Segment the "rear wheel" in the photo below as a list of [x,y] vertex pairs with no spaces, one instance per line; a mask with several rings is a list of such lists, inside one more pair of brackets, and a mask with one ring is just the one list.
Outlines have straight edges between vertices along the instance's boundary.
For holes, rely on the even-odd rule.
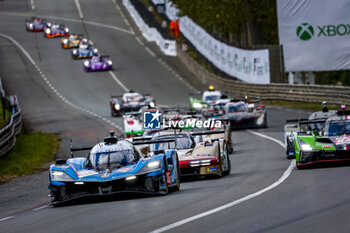
[[227,167],[228,167],[226,171],[223,172],[223,176],[224,174],[225,176],[230,174],[231,168],[231,164],[230,160],[228,147],[226,146],[225,150],[226,152],[225,151],[226,155],[226,161],[225,161],[227,165]]
[[179,161],[177,155],[176,158],[176,165],[177,163],[176,170],[176,182],[175,191],[179,191],[180,189],[180,174]]

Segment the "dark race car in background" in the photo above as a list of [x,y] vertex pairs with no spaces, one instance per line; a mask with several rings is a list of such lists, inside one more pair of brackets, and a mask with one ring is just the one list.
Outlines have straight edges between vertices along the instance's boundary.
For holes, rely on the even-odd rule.
[[25,21],[25,27],[27,31],[35,32],[44,31],[45,28],[47,27],[51,27],[51,23],[44,19],[33,17],[32,18]]
[[156,103],[153,97],[153,96],[147,94],[143,95],[139,93],[133,91],[129,91],[129,92],[122,94],[124,95],[116,96],[111,95],[110,105],[111,111],[111,115],[114,116],[122,116],[124,113],[129,112],[134,112],[139,111],[141,107],[148,106],[152,108],[155,107]]
[[69,35],[69,28],[67,26],[63,25],[55,24],[53,24],[50,26],[45,27],[44,32],[44,37],[48,38],[61,37],[68,37]]
[[267,127],[267,116],[266,107],[261,104],[259,100],[236,100],[234,99],[229,102],[225,104],[223,108],[223,112],[220,114],[210,116],[210,117],[220,119],[224,119],[229,121],[231,129],[235,129],[258,128],[263,128]]
[[113,69],[112,64],[112,62],[109,56],[101,56],[97,55],[92,57],[91,60],[85,60],[83,64],[84,65],[84,69],[86,72],[95,71],[108,71]]
[[98,56],[98,49],[95,47],[94,46],[92,41],[89,41],[85,38],[81,40],[81,41],[78,48],[72,50],[71,55],[73,59],[80,59],[87,58],[91,58],[94,56]]
[[67,38],[61,39],[61,47],[66,49],[73,48],[78,48],[81,43],[81,42],[84,38],[83,39],[83,35],[77,35],[73,33],[74,34],[69,34],[71,35]]

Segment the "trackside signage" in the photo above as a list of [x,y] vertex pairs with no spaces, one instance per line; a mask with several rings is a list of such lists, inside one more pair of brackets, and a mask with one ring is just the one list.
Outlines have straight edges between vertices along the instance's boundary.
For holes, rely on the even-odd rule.
[[283,46],[285,66],[285,71],[317,71],[350,69],[350,16],[349,12],[350,8],[350,1],[311,0],[277,0],[278,27],[279,33],[279,41]]

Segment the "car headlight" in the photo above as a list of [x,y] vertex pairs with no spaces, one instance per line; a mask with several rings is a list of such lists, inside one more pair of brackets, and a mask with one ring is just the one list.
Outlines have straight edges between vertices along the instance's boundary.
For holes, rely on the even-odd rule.
[[67,174],[65,172],[56,170],[52,170],[51,173],[51,180],[54,181],[73,181],[73,178]]
[[67,44],[68,42],[67,38],[66,40],[65,38],[63,41],[64,44]]
[[89,61],[84,61],[84,65],[87,66],[89,66]]
[[73,54],[77,54],[77,50],[73,50]]
[[115,104],[114,107],[116,110],[120,110],[120,104]]
[[51,30],[50,29],[46,29],[45,32],[48,34],[50,34]]
[[63,29],[66,31],[64,32],[69,32],[69,29],[67,28]]
[[138,174],[141,173],[147,173],[155,171],[161,168],[161,160],[159,159],[157,160],[155,160],[148,163],[144,166],[137,172]]
[[151,101],[149,104],[149,105],[151,108],[155,107],[155,102]]
[[110,60],[108,60],[107,63],[108,65],[112,65],[112,61]]
[[202,104],[197,102],[195,102],[194,104],[193,102],[193,107],[196,109],[201,109],[202,108]]
[[33,28],[33,24],[31,22],[29,25],[30,28]]
[[303,144],[302,146],[301,144],[301,150],[306,151],[312,151],[312,147],[311,146],[307,144]]
[[300,139],[298,139],[299,145],[300,145],[300,149],[303,151],[312,151],[313,149],[311,146]]
[[52,24],[49,22],[47,24],[48,27],[51,27]]
[[93,51],[95,52],[93,53],[97,53],[98,51],[99,50],[95,48]]

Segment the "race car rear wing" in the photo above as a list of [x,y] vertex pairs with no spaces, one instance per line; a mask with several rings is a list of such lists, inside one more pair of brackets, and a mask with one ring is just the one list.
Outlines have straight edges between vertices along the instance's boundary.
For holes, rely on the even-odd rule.
[[157,139],[153,140],[150,140],[146,138],[144,139],[146,140],[134,141],[131,143],[134,145],[138,145],[153,144],[160,143],[175,142],[175,139],[169,139],[155,140]]
[[306,118],[301,118],[299,119],[288,119],[287,118],[286,123],[296,123],[302,121],[308,121],[308,119]]
[[208,130],[210,131],[205,131],[193,132],[189,133],[193,136],[207,135],[216,134],[221,134],[226,132],[223,130]]

